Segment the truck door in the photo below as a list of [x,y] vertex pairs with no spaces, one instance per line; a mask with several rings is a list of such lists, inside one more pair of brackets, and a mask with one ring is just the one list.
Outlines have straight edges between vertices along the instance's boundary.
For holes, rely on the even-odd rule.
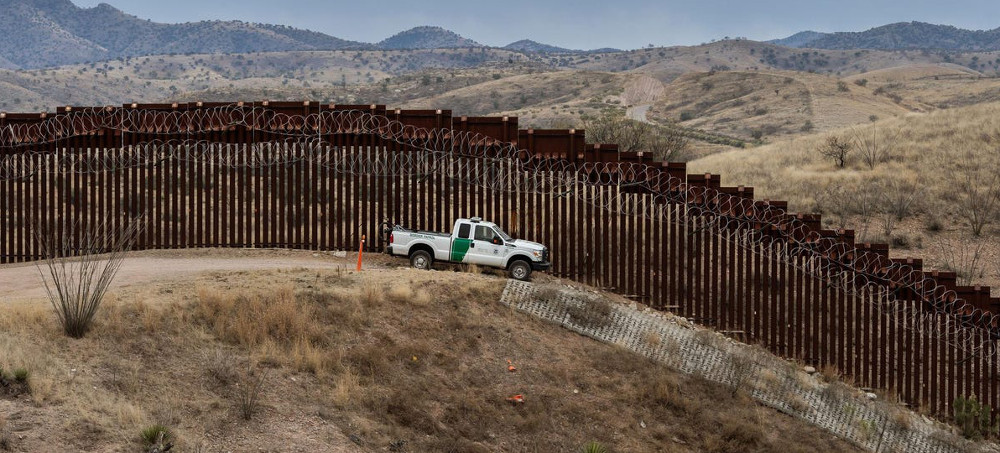
[[467,223],[460,223],[457,233],[452,240],[449,261],[454,262],[465,262],[468,253],[472,242],[472,233],[471,224]]
[[470,246],[465,262],[475,264],[479,264],[494,267],[498,267],[502,266],[506,250],[502,238],[491,227],[482,225],[475,225],[473,241]]

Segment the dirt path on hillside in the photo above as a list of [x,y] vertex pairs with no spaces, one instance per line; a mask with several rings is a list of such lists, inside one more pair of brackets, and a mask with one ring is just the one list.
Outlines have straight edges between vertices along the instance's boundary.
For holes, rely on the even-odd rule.
[[[178,280],[213,272],[294,269],[308,268],[312,269],[355,268],[357,257],[356,253],[339,253],[284,250],[204,249],[200,250],[154,251],[132,253],[125,259],[111,287],[112,292],[119,289],[145,285],[155,282]],[[34,263],[0,266],[0,305],[8,303],[19,303],[48,300],[39,271]],[[383,255],[365,254],[365,267],[383,267],[388,258]]]

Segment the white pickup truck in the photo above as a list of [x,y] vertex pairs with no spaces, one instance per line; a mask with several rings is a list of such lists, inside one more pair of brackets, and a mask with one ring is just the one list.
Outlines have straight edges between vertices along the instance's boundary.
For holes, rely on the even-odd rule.
[[399,226],[387,226],[388,237],[386,250],[388,254],[409,257],[412,267],[420,269],[430,269],[435,260],[453,263],[463,263],[507,269],[511,277],[520,280],[527,280],[533,270],[547,270],[552,266],[548,259],[548,249],[539,243],[513,238],[492,222],[487,222],[477,217],[469,219],[457,219],[451,234],[410,230]]

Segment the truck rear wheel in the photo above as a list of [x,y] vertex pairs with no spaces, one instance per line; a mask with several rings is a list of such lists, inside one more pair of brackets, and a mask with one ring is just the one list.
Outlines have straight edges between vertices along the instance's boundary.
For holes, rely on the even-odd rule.
[[531,266],[526,261],[522,260],[517,260],[510,264],[509,269],[508,267],[510,277],[519,280],[524,281],[528,281],[532,270]]
[[419,250],[414,252],[410,256],[410,262],[412,267],[417,269],[426,270],[431,269],[433,262],[433,258],[427,251],[423,250]]

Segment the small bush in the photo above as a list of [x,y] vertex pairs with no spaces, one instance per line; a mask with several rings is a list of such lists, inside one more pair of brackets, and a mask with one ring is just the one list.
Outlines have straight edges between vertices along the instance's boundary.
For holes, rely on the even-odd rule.
[[18,368],[13,370],[13,376],[16,381],[23,384],[27,382],[30,374],[28,370],[24,368]]
[[681,122],[693,120],[695,117],[695,113],[691,111],[683,111],[681,112],[680,113],[680,117],[679,117]]
[[713,331],[708,329],[699,329],[694,333],[694,338],[697,343],[703,346],[710,347],[721,350],[725,347],[725,343],[722,337],[718,335]]
[[893,247],[905,249],[910,247],[911,243],[910,238],[906,235],[895,235],[891,237],[891,244]]
[[258,369],[256,371],[252,365],[248,365],[246,372],[241,375],[237,384],[237,389],[236,393],[240,412],[244,420],[251,420],[254,415],[258,412],[259,408],[260,400],[266,376],[266,371]]
[[757,370],[756,363],[747,355],[738,353],[733,355],[732,360],[732,380],[730,381],[731,389],[731,396],[735,396],[742,391],[752,382]]
[[580,305],[572,304],[568,305],[568,313],[573,322],[585,328],[599,328],[607,326],[610,322],[610,316],[612,312],[612,308],[608,302],[602,299],[596,299]]
[[932,232],[939,232],[943,230],[944,226],[942,221],[939,216],[933,215],[929,215],[925,217],[925,221],[924,226],[927,231]]
[[557,302],[560,296],[560,292],[553,288],[549,287],[545,287],[540,289],[536,289],[534,295],[535,299],[541,302],[546,302],[550,303]]
[[838,92],[848,92],[850,91],[848,85],[843,81],[838,81],[837,84],[837,88]]
[[861,79],[855,80],[854,83],[855,84],[858,86],[863,87],[867,86],[868,82],[868,80],[863,78]]
[[990,419],[991,409],[989,405],[979,403],[974,395],[967,398],[957,397],[954,402],[954,421],[961,431],[962,435],[968,439],[977,440],[988,438],[992,435],[996,435],[998,431],[997,425],[990,425]]
[[811,132],[814,128],[814,124],[810,121],[812,120],[807,120],[802,126],[800,129],[801,132]]
[[221,348],[217,348],[210,356],[207,371],[209,375],[222,385],[228,385],[236,381],[238,377],[237,366],[237,361],[234,355]]
[[159,424],[155,424],[143,429],[140,435],[145,446],[150,447],[164,444],[170,442],[172,439],[172,432],[166,427]]
[[370,306],[378,306],[385,298],[385,293],[383,287],[378,283],[371,279],[365,279],[361,286],[359,296],[363,305]]

